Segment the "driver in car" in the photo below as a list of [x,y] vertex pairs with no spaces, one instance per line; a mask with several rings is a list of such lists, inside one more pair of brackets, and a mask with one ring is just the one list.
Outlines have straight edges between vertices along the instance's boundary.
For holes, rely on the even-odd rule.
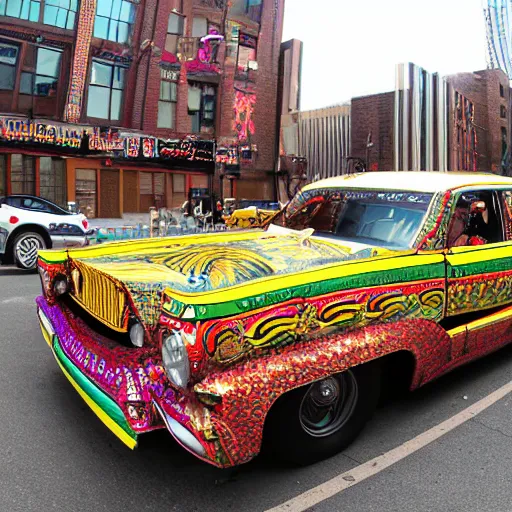
[[488,223],[488,209],[483,201],[479,201],[469,204],[459,201],[456,207],[452,220],[447,238],[448,247],[452,247],[482,245],[486,244],[487,240],[480,235],[483,229]]

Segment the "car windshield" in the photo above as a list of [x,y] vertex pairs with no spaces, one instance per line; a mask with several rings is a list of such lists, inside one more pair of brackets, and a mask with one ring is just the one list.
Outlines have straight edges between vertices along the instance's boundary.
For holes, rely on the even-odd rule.
[[312,228],[315,235],[331,237],[367,244],[391,248],[407,248],[412,247],[432,199],[432,194],[397,191],[324,189],[315,189],[298,193],[278,215],[273,219],[272,223],[279,226],[296,230]]

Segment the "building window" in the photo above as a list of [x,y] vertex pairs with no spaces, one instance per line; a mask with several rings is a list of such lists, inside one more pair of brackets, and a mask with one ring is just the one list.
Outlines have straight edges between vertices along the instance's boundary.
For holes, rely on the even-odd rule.
[[12,17],[27,20],[38,23],[40,15],[40,2],[37,0],[5,0],[0,3],[0,15]]
[[33,94],[39,96],[56,96],[57,93],[58,81],[60,74],[62,51],[58,50],[40,47],[32,50],[29,47],[28,51],[35,51],[35,73],[25,71],[21,73],[20,94]]
[[20,154],[11,154],[11,190],[12,194],[35,194],[35,161],[34,157]]
[[97,192],[96,179],[96,169],[76,169],[75,184],[76,190],[76,202],[81,212],[88,218],[96,218],[96,196]]
[[192,27],[192,37],[202,37],[208,34],[208,22],[206,18],[204,17],[195,17],[193,18]]
[[6,161],[6,156],[4,155],[0,155],[0,197],[5,196],[7,193],[7,182]]
[[215,88],[208,84],[194,84],[190,83],[188,90],[188,110],[189,114],[192,119],[192,132],[197,133],[204,133],[211,134],[214,132],[214,128],[216,101],[216,92]]
[[98,38],[109,40],[121,43],[126,43],[130,40],[132,26],[135,18],[135,5],[127,0],[98,0],[93,35]]
[[235,16],[240,15],[245,16],[249,18],[255,22],[260,23],[261,19],[263,0],[232,0],[230,7],[230,14]]
[[263,0],[246,0],[246,13],[251,20],[259,23],[261,20],[261,16],[262,10]]
[[65,160],[58,158],[44,157],[40,157],[40,196],[64,207],[66,206],[66,169]]
[[502,149],[502,160],[506,157],[508,149],[508,144],[507,129],[503,127],[501,129]]
[[75,23],[75,19],[78,6],[78,0],[4,0],[0,2],[0,15],[22,19],[34,22],[41,22],[45,24],[73,30]]
[[238,54],[237,61],[237,75],[245,77],[248,76],[250,62],[256,62],[256,57],[257,39],[251,36],[240,33],[239,40]]
[[167,33],[165,43],[165,51],[173,54],[174,56],[177,52],[178,38],[183,35],[184,25],[184,17],[174,13],[170,13],[168,21]]
[[43,23],[49,25],[72,30],[75,25],[75,20],[78,4],[78,0],[44,0],[44,8]]
[[160,96],[158,104],[158,111],[157,128],[165,128],[174,129],[175,127],[176,106],[177,98],[177,83],[168,81],[162,80],[160,84]]
[[113,65],[93,60],[92,64],[90,84],[88,92],[87,115],[89,117],[114,121],[119,121],[121,117],[122,98],[125,80],[126,68],[117,65]]
[[504,87],[501,83],[500,86],[500,97],[504,98],[505,94],[504,96]]
[[14,90],[16,75],[16,69],[19,47],[16,45],[0,42],[0,90]]
[[504,119],[506,118],[506,107],[502,105],[500,107],[500,117]]

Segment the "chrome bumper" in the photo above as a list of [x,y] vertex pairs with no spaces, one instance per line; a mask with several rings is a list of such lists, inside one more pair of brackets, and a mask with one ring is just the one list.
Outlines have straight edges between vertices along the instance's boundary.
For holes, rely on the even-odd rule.
[[52,241],[52,248],[60,249],[64,248],[77,247],[81,247],[89,245],[89,240],[86,235],[81,236],[59,235],[51,235],[50,237]]

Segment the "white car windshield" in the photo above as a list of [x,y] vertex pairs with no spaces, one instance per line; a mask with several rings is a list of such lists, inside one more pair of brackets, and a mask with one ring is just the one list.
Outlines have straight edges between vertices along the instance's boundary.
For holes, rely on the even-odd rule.
[[432,194],[397,191],[324,189],[315,189],[298,193],[272,222],[279,226],[297,230],[312,228],[315,235],[334,237],[361,243],[392,248],[408,248],[413,246],[417,234],[422,224],[433,196]]

